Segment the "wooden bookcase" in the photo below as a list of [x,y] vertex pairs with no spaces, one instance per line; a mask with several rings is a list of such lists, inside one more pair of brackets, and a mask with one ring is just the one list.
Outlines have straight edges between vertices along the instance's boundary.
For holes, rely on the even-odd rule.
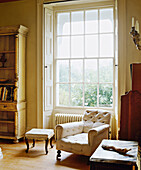
[[26,37],[28,30],[27,28],[21,25],[17,26],[0,27],[0,138],[11,139],[18,143],[18,139],[23,137],[25,133],[26,110],[25,91],[25,59],[26,41]]

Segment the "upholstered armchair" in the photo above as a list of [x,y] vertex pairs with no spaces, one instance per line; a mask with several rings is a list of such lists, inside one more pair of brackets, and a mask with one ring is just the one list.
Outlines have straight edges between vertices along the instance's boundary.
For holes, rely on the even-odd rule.
[[56,149],[58,150],[57,153],[57,158],[58,160],[60,156],[61,158],[61,150],[77,154],[82,155],[91,156],[92,154],[96,149],[99,145],[103,139],[108,139],[109,134],[109,130],[111,114],[109,111],[100,110],[96,110],[92,109],[94,110],[87,110],[84,112],[83,121],[79,122],[75,122],[62,124],[58,124],[56,127]]

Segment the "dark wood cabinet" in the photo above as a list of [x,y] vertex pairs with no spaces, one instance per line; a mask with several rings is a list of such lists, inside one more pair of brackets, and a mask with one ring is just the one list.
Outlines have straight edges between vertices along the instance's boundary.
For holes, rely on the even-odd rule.
[[135,63],[131,64],[130,68],[131,66],[131,73],[132,85],[132,89],[133,91],[136,90],[140,92],[141,94],[141,63]]
[[139,91],[135,90],[136,91],[131,91],[125,95],[121,96],[121,115],[120,126],[119,139],[125,140],[129,140],[138,141],[140,144],[141,146],[141,93]]
[[126,94],[122,96],[121,97],[121,115],[120,124],[119,139],[125,140],[129,140],[138,141],[141,147],[141,64],[137,63],[131,65],[132,85],[132,90],[130,91]]

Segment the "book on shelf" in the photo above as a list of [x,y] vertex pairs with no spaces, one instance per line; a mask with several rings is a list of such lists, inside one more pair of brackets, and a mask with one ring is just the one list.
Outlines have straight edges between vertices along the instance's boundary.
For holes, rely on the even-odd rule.
[[0,87],[0,101],[2,98],[3,87]]
[[5,102],[7,100],[8,90],[6,89],[5,100],[4,98]]
[[6,101],[7,97],[8,91],[5,86],[3,89],[2,97],[2,101]]

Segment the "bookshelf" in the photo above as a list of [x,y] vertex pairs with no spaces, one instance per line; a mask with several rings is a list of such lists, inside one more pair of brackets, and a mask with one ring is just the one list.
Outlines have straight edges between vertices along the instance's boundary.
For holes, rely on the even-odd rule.
[[26,42],[26,37],[28,30],[27,28],[21,25],[17,25],[19,26],[14,26],[0,27],[0,138],[11,139],[15,140],[13,141],[18,143],[18,139],[22,138],[24,136],[25,132],[26,109],[25,92],[25,64]]

